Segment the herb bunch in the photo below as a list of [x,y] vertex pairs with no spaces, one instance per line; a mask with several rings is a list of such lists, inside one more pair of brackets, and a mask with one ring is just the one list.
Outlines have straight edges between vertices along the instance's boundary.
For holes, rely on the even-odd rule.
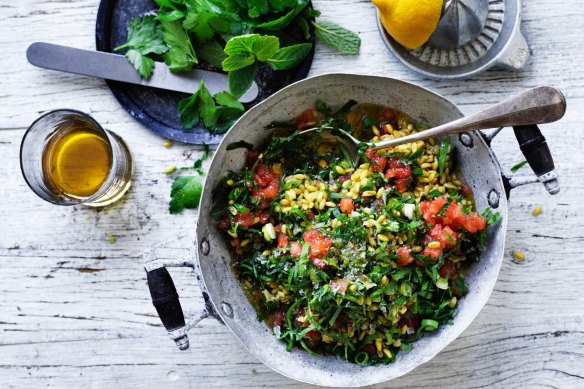
[[308,0],[155,0],[159,7],[155,15],[147,15],[133,18],[129,24],[127,42],[114,50],[126,49],[125,56],[145,79],[152,75],[156,59],[162,59],[173,73],[188,72],[201,62],[212,68],[228,73],[229,90],[211,97],[203,82],[193,96],[180,102],[179,111],[183,127],[189,130],[199,123],[214,133],[224,133],[244,111],[244,107],[237,101],[251,86],[260,67],[265,66],[277,71],[291,69],[298,66],[312,50],[311,38],[313,34],[324,43],[345,53],[358,54],[361,39],[354,33],[330,21],[317,22],[313,20],[321,14],[311,7]]

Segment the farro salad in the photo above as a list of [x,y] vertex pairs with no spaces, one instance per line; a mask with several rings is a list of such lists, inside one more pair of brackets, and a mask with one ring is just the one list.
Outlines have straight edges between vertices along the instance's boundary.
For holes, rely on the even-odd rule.
[[217,214],[219,227],[224,230],[233,252],[233,268],[247,296],[257,310],[258,317],[272,327],[275,336],[287,343],[287,350],[298,345],[311,354],[335,354],[360,365],[393,362],[399,350],[409,350],[422,333],[434,331],[442,324],[452,322],[458,300],[468,291],[464,279],[464,263],[477,260],[486,240],[486,227],[500,216],[487,209],[481,214],[476,212],[471,190],[456,174],[454,157],[448,139],[420,141],[378,151],[360,146],[360,164],[355,166],[343,146],[329,144],[317,136],[300,135],[301,130],[317,126],[335,128],[350,132],[359,139],[376,141],[403,136],[424,129],[405,114],[388,107],[350,102],[336,112],[319,100],[315,109],[307,109],[294,122],[272,124],[273,135],[267,145],[258,152],[245,142],[239,142],[228,148],[248,147],[246,164],[240,172],[227,172],[219,189]]

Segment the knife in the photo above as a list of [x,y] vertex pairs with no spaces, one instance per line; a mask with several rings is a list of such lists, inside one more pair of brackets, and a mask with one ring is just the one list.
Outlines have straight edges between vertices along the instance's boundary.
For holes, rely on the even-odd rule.
[[[156,62],[150,80],[143,79],[137,71],[124,56],[106,52],[87,50],[40,42],[35,42],[28,47],[26,55],[29,62],[33,65],[43,68],[92,77],[146,86],[156,88],[192,94],[198,89],[200,82],[204,81],[205,85],[211,94],[229,90],[227,75],[222,73],[197,69],[187,73],[173,74],[164,63]],[[250,88],[239,100],[243,103],[252,102],[259,94],[258,85],[254,82]]]

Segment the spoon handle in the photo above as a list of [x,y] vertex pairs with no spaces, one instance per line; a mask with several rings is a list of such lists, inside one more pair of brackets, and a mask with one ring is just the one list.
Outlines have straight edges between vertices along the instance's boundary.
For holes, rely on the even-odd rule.
[[550,123],[558,120],[563,117],[566,109],[566,102],[562,93],[553,87],[545,86],[540,86],[511,97],[482,111],[436,127],[400,138],[390,139],[375,143],[374,148],[380,149],[431,138],[444,136],[462,132],[493,128],[512,126]]

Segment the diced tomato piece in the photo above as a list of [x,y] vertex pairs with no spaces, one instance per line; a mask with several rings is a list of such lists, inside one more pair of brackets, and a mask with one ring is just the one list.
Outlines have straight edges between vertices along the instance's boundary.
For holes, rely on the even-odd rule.
[[273,172],[271,168],[264,164],[259,164],[256,169],[256,174],[252,177],[258,186],[252,190],[252,197],[257,199],[270,200],[274,199],[278,195],[280,187],[280,182],[279,175]]
[[463,210],[461,205],[455,200],[453,200],[444,213],[444,224],[448,225],[454,228],[458,228],[464,224],[467,218],[467,216]]
[[320,343],[321,339],[321,335],[319,331],[317,330],[311,330],[305,335],[304,340],[306,344],[306,346],[312,350],[316,349]]
[[374,209],[379,211],[379,210],[383,209],[384,205],[384,203],[383,199],[375,199],[377,200],[373,201],[372,206]]
[[306,215],[308,220],[315,220],[313,219],[317,216],[311,211],[307,211]]
[[303,235],[303,239],[307,242],[312,242],[316,240],[324,240],[324,236],[320,231],[313,229],[306,231]]
[[267,210],[263,210],[259,212],[257,212],[255,213],[254,218],[257,217],[259,218],[259,223],[262,224],[266,224],[270,217],[270,215],[268,211]]
[[328,264],[327,262],[323,260],[321,256],[316,256],[311,254],[310,256],[310,260],[313,264],[316,267],[322,270],[324,270],[328,268]]
[[412,176],[412,170],[410,165],[403,162],[397,157],[391,157],[389,161],[389,167],[385,174],[386,178],[398,178],[396,179],[408,178]]
[[342,198],[340,201],[340,208],[341,212],[350,214],[355,208],[354,204],[353,203],[353,199],[351,198]]
[[429,241],[433,240],[439,242],[441,250],[452,247],[456,242],[457,240],[457,233],[455,232],[448,226],[444,227],[443,225],[438,223],[428,232]]
[[466,220],[463,226],[467,231],[471,233],[475,233],[479,230],[482,230],[486,228],[486,224],[487,222],[486,218],[483,217],[479,215],[475,212],[471,212],[471,213]]
[[441,251],[440,249],[433,249],[429,247],[426,247],[422,253],[422,255],[435,259],[439,258]]
[[289,238],[284,234],[278,234],[277,239],[278,244],[277,247],[279,248],[283,248],[288,246],[289,242]]
[[299,257],[301,256],[302,248],[302,244],[298,242],[292,242],[291,245],[290,251],[291,255],[295,257]]
[[330,290],[336,293],[340,293],[340,294],[344,295],[348,287],[348,281],[343,279],[339,279],[337,280],[332,280],[329,282]]
[[253,225],[254,216],[250,214],[252,213],[251,212],[248,208],[244,213],[239,213],[235,215],[234,219],[236,223],[240,223],[243,227],[248,228]]
[[423,218],[427,223],[436,224],[439,219],[441,220],[441,218],[436,216],[444,205],[445,205],[447,201],[445,197],[438,197],[433,200],[420,202],[420,209],[422,213]]
[[390,108],[385,108],[383,111],[383,117],[386,121],[390,121],[395,119],[395,113],[394,109]]
[[308,327],[310,324],[309,320],[307,320],[306,315],[307,317],[306,310],[303,308],[297,308],[294,312],[294,323],[296,327],[300,327],[300,328],[304,327]]
[[451,261],[447,259],[442,267],[440,267],[439,272],[440,276],[444,278],[452,278],[452,277],[456,276],[456,268],[455,264]]
[[281,326],[284,322],[285,318],[285,314],[287,309],[285,306],[282,306],[273,314],[272,319],[273,326]]
[[374,171],[381,172],[385,169],[387,162],[387,158],[379,155],[372,147],[370,147],[366,150],[365,154],[368,159],[370,159],[371,163],[371,169]]
[[311,126],[313,126],[317,124],[317,112],[313,109],[308,109],[301,113],[296,119],[296,128],[299,129],[305,129]]
[[399,257],[397,261],[398,266],[405,266],[413,262],[414,260],[413,256],[411,254],[411,248],[407,245],[403,245],[397,249],[396,253]]
[[395,181],[395,185],[399,192],[400,191],[402,193],[407,191],[408,189],[408,187],[413,181],[412,177],[407,177],[409,178],[396,179]]

